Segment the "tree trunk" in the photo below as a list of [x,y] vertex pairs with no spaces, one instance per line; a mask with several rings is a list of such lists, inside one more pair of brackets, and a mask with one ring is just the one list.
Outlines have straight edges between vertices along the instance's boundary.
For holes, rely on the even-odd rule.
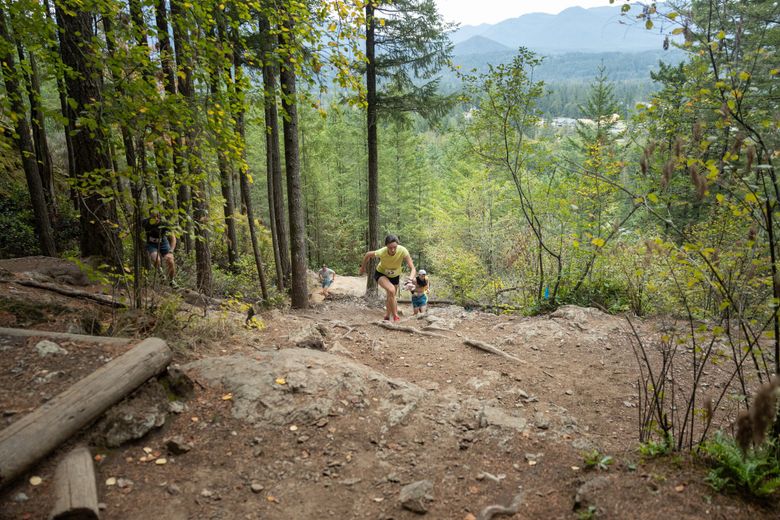
[[[308,307],[306,235],[303,210],[298,135],[298,124],[296,82],[295,70],[283,63],[280,69],[280,79],[282,91],[282,104],[285,115],[283,124],[285,159],[290,227],[291,261],[292,272],[291,283],[291,306],[300,310]],[[294,27],[293,22],[288,19],[285,23],[285,27],[290,31],[280,35],[280,43],[284,46],[290,46]]]
[[[70,119],[65,118],[64,126],[64,130],[67,158],[67,165],[68,179],[75,180],[75,156],[72,139],[72,128]],[[56,75],[56,80],[61,112],[64,115],[68,113],[67,94],[62,73],[58,71]],[[73,205],[74,210],[78,210],[78,198],[72,184],[69,190],[69,197]],[[61,48],[59,35],[58,33],[56,42],[50,44],[50,52],[61,56]],[[54,26],[50,5],[48,0],[44,0],[44,4],[47,20]]]
[[264,56],[263,67],[264,89],[264,101],[266,124],[267,159],[269,182],[269,209],[274,209],[270,216],[272,220],[272,230],[275,234],[274,240],[275,255],[278,251],[277,265],[282,277],[282,282],[278,285],[281,292],[287,286],[291,272],[287,229],[284,208],[279,138],[279,129],[276,99],[276,66],[273,55],[273,44],[270,34],[270,26],[267,19],[260,18],[260,30],[263,41],[263,50]]
[[209,216],[207,172],[202,171],[202,159],[199,151],[198,126],[196,122],[198,117],[198,106],[194,96],[194,83],[192,59],[193,48],[190,41],[187,22],[180,0],[172,0],[170,3],[173,22],[173,34],[178,68],[179,92],[186,100],[192,121],[185,130],[188,153],[188,169],[193,183],[192,200],[195,237],[196,279],[198,291],[210,297],[212,290],[211,257],[208,224]]
[[[227,248],[229,268],[234,271],[238,257],[238,244],[235,218],[235,204],[233,184],[227,154],[226,156],[225,149],[228,145],[224,137],[225,128],[217,131],[216,139],[217,147],[217,160],[220,177],[220,182],[221,192],[224,200],[223,205],[223,210],[226,224],[227,234]],[[211,81],[210,88],[213,105],[219,103],[219,90],[217,72],[217,66],[211,74]],[[218,123],[226,125],[226,121],[223,119]]]
[[[95,36],[91,13],[83,11],[66,0],[59,0],[55,5],[60,34],[62,62],[74,72],[65,78],[68,95],[73,106],[69,104],[67,116],[75,132],[73,139],[76,181],[94,185],[83,188],[79,194],[80,232],[80,247],[82,256],[97,256],[105,258],[116,268],[121,269],[123,256],[122,244],[119,239],[116,208],[114,199],[107,200],[100,192],[111,187],[111,157],[107,146],[108,140],[99,109],[92,114],[84,114],[88,107],[99,106],[102,101],[100,85],[101,71],[95,69],[96,60],[92,42]],[[82,127],[78,120],[85,115],[91,116],[94,126],[88,129]]]
[[[5,47],[6,51],[0,57],[0,61],[7,95],[10,102],[12,113],[16,115],[15,122],[15,140],[20,153],[33,209],[36,233],[42,253],[47,256],[56,256],[56,250],[48,214],[44,191],[39,172],[29,128],[20,85],[16,77],[16,69],[13,54],[9,47]],[[0,8],[0,38],[12,44],[13,37],[7,24],[4,11]]]
[[[368,232],[369,250],[373,251],[379,249],[379,212],[378,203],[379,199],[378,182],[378,150],[376,72],[375,53],[375,24],[373,0],[366,3],[366,58],[367,128],[368,168]],[[376,262],[372,261],[368,267],[367,285],[366,290],[367,295],[374,295],[377,291],[377,284],[373,276]]]
[[[49,215],[50,221],[53,225],[57,218],[58,213],[56,204],[52,158],[48,144],[45,122],[45,116],[41,102],[41,90],[37,62],[33,53],[27,52],[27,59],[30,69],[30,73],[27,77],[30,108],[31,112],[32,134],[36,159]],[[25,54],[20,44],[18,47],[20,60],[25,60]]]
[[[186,177],[186,164],[183,131],[179,122],[174,119],[170,124],[173,135],[173,164],[174,186],[179,185],[175,196],[176,200],[177,217],[182,228],[182,241],[187,254],[192,250],[192,225],[189,217],[191,210],[190,193]],[[174,53],[171,49],[167,9],[165,0],[158,0],[155,4],[155,13],[157,29],[157,39],[163,77],[164,88],[168,97],[175,97],[177,93],[177,88],[174,58]]]
[[[134,31],[137,46],[143,57],[143,73],[146,83],[151,86],[157,86],[157,80],[153,68],[149,48],[146,25],[141,5],[139,0],[128,0],[128,4]],[[147,187],[149,201],[159,200],[159,192],[155,187],[161,185],[167,187],[166,194],[170,191],[170,181],[167,166],[169,162],[167,156],[169,150],[158,140],[152,140],[152,146],[157,172],[158,184],[151,183],[145,176],[143,182]],[[147,169],[146,165],[145,140],[139,140],[137,144],[138,148],[138,154],[141,159],[142,172],[146,175]]]
[[[236,133],[239,137],[241,149],[241,157],[239,173],[240,191],[246,213],[254,257],[264,302],[268,300],[267,284],[263,265],[262,254],[260,249],[256,232],[253,205],[251,197],[251,189],[248,177],[248,166],[246,160],[245,103],[242,86],[244,79],[238,52],[234,51],[234,67],[233,90],[235,97],[235,104],[237,108],[236,119]],[[235,37],[236,43],[239,38]]]

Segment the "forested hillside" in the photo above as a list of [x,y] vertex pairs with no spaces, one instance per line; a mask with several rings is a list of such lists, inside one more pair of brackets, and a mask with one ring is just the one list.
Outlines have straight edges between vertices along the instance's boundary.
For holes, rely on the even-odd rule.
[[[464,61],[456,72],[448,69],[455,52],[433,1],[357,2],[77,0],[0,0],[2,79],[0,213],[0,254],[6,257],[38,254],[96,260],[90,269],[122,291],[131,306],[142,309],[154,275],[148,253],[150,216],[177,237],[175,283],[203,294],[301,309],[309,306],[307,272],[326,264],[340,274],[356,274],[366,252],[380,249],[385,234],[397,234],[415,262],[436,280],[439,299],[500,312],[535,314],[569,304],[597,306],[605,311],[674,316],[688,324],[685,334],[665,336],[653,344],[664,352],[678,343],[692,356],[693,376],[669,402],[662,378],[639,386],[648,407],[640,436],[663,450],[692,449],[714,432],[694,440],[691,425],[731,398],[749,402],[748,388],[769,380],[780,364],[779,182],[778,3],[769,1],[683,1],[660,13],[653,5],[624,15],[647,30],[669,37],[670,51],[650,51],[629,65],[621,53],[542,55],[526,47],[499,52],[501,58],[474,70]],[[728,363],[736,398],[724,388],[705,403],[697,381],[710,363]],[[552,124],[555,115],[580,118],[569,127]],[[368,293],[376,292],[375,280],[368,276]]]

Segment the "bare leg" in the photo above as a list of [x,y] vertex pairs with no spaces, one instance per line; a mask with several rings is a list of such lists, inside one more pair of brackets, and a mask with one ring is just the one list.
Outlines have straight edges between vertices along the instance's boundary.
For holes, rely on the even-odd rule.
[[168,277],[169,280],[173,280],[176,274],[175,261],[173,253],[169,253],[163,257],[165,264]]
[[379,277],[378,283],[386,292],[387,299],[386,300],[386,317],[396,317],[397,315],[396,303],[395,299],[396,293],[396,288],[389,280],[386,276]]

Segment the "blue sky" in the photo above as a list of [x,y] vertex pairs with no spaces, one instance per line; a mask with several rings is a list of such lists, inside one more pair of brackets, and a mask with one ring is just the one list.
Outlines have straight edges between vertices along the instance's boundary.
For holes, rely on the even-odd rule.
[[[538,12],[556,14],[565,9],[574,6],[589,7],[606,6],[610,5],[609,0],[436,0],[440,12],[446,21],[459,23],[463,25],[477,25],[483,23],[495,23],[529,13]],[[621,4],[624,0],[615,0],[615,4]]]

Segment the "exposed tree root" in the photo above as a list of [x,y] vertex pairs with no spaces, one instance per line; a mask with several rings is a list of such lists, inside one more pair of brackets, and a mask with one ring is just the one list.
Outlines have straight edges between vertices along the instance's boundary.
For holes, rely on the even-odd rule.
[[501,350],[494,346],[480,341],[469,339],[464,339],[464,344],[468,345],[487,352],[498,355],[517,362],[524,363],[526,362]]
[[449,336],[421,330],[408,326],[396,325],[386,321],[377,321],[372,323],[376,325],[387,329],[423,335],[425,336],[441,338],[446,339],[450,339]]
[[495,516],[501,516],[499,515],[510,516],[516,514],[518,511],[523,499],[523,494],[521,493],[516,495],[509,506],[493,505],[485,507],[477,517],[477,520],[490,520]]
[[12,282],[21,285],[51,291],[66,296],[74,298],[88,299],[97,303],[114,308],[126,308],[125,304],[107,296],[74,289],[68,289],[58,285],[30,280],[17,280]]

